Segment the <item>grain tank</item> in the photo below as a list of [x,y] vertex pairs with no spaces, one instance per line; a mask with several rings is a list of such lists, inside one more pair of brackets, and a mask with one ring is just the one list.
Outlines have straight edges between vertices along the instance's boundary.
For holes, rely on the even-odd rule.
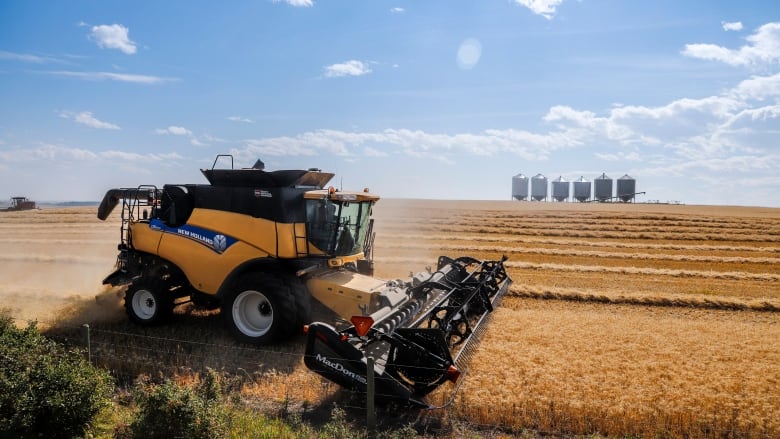
[[570,196],[570,183],[561,176],[558,177],[558,178],[552,181],[551,186],[552,198],[556,201],[562,202],[568,200]]
[[521,201],[528,199],[529,193],[528,184],[529,186],[529,179],[521,173],[512,178],[512,195],[513,199]]
[[591,199],[591,182],[585,179],[581,176],[579,179],[573,182],[574,197],[577,201],[581,202],[585,202]]
[[535,176],[531,179],[531,196],[533,200],[538,201],[547,200],[547,183],[548,181],[546,177],[540,173]]
[[631,177],[627,174],[617,180],[617,192],[616,196],[623,202],[631,202],[634,200],[636,192],[636,183],[635,179]]
[[604,173],[598,177],[594,181],[594,197],[597,201],[602,202],[608,201],[612,198],[613,188],[613,180]]

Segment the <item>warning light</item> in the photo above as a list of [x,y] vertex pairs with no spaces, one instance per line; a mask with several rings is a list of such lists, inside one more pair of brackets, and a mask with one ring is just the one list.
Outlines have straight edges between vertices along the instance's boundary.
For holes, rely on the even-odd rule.
[[446,376],[448,380],[454,383],[456,383],[459,378],[461,374],[461,372],[454,365],[450,365],[446,373]]
[[330,186],[328,190],[329,195],[330,194],[334,194],[336,191],[335,187],[331,186]]
[[303,332],[304,334],[308,334],[309,330],[309,325],[304,325],[303,328]]
[[372,326],[374,322],[373,318],[370,316],[354,316],[349,320],[354,326],[357,334],[362,337],[366,335]]

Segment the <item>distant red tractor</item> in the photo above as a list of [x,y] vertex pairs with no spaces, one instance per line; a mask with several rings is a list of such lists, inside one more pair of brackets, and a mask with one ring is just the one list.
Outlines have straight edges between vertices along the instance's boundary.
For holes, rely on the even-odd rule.
[[11,205],[4,210],[9,211],[13,211],[32,210],[37,208],[36,202],[31,200],[25,197],[11,197]]

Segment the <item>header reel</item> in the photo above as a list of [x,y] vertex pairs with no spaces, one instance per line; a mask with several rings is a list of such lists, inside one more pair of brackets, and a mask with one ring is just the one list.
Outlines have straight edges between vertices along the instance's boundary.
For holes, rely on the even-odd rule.
[[[373,358],[376,393],[385,399],[407,401],[428,407],[423,398],[446,381],[456,382],[465,366],[467,355],[462,355],[478,342],[478,333],[511,284],[503,264],[507,257],[497,261],[482,261],[469,257],[452,258],[440,256],[437,269],[432,273],[419,273],[407,282],[403,282],[408,299],[395,309],[381,309],[370,315],[353,317],[351,327],[340,331],[326,323],[316,322],[307,326],[307,342],[304,360],[308,368],[344,387],[360,392],[367,391],[367,357]],[[387,287],[397,287],[399,281],[390,281]]]

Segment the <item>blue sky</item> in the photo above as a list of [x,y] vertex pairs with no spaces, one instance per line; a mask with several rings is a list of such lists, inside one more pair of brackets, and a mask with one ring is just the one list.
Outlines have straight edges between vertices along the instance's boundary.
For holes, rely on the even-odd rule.
[[318,167],[338,174],[333,183],[346,189],[367,187],[383,196],[396,198],[509,199],[513,175],[594,179],[604,173],[615,179],[629,173],[646,194],[637,200],[679,201],[690,204],[780,205],[780,1],[479,0],[469,1],[338,0],[166,1],[66,1],[5,0],[0,3],[0,199],[21,194],[40,200],[99,200],[108,188],[149,184],[205,182],[198,169],[210,167],[217,153],[233,153],[237,167],[247,167],[260,157],[269,169]]

